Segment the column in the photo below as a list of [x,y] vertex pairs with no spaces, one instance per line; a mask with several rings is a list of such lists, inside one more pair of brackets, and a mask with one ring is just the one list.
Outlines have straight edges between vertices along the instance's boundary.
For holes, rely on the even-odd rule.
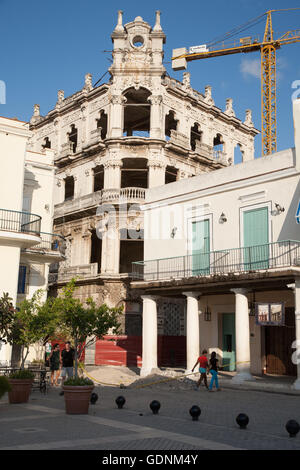
[[116,189],[121,188],[121,168],[123,164],[122,160],[113,160],[104,164],[104,189]]
[[162,162],[153,160],[154,161],[150,160],[149,162],[148,160],[148,188],[150,188],[163,185],[165,184],[165,175],[166,167]]
[[154,138],[161,139],[163,138],[162,131],[163,127],[162,124],[162,120],[161,115],[162,117],[161,109],[162,97],[163,96],[160,95],[156,96],[152,96],[148,98],[148,102],[149,100],[151,104],[150,125],[150,138]]
[[247,292],[247,289],[238,288],[230,290],[235,293],[235,324],[236,346],[236,359],[237,363],[236,368],[237,372],[235,376],[232,380],[237,383],[241,383],[245,380],[252,380],[253,378],[250,371],[250,342],[249,319]]
[[300,390],[300,278],[295,278],[295,284],[287,285],[293,290],[295,297],[295,330],[296,336],[295,341],[292,348],[296,350],[293,352],[292,359],[293,363],[296,363],[297,369],[297,376],[296,380],[293,385],[293,389]]
[[198,292],[182,292],[187,298],[186,328],[186,341],[187,367],[186,365],[187,372],[191,372],[191,371],[199,356],[200,342],[199,329],[198,296],[201,294]]
[[122,137],[123,135],[123,123],[124,115],[123,104],[125,100],[124,96],[120,95],[113,95],[111,99],[110,123],[110,133],[109,137]]
[[120,252],[120,240],[119,231],[118,227],[108,225],[108,229],[102,232],[102,244],[101,267],[101,273],[114,274],[119,274]]
[[145,376],[155,372],[158,367],[157,364],[157,307],[156,298],[152,296],[148,295],[141,296],[143,303],[143,316],[142,339],[142,366],[140,374],[141,376]]

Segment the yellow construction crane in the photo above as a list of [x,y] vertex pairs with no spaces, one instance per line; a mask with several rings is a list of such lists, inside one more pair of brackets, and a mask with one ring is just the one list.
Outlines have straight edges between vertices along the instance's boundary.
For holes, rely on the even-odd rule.
[[[186,69],[188,61],[203,59],[239,53],[246,53],[260,50],[261,54],[261,107],[262,129],[262,150],[264,155],[269,155],[277,150],[276,113],[276,50],[283,45],[300,42],[300,29],[287,31],[277,39],[274,38],[274,33],[272,23],[272,13],[281,11],[300,10],[300,8],[291,8],[293,9],[270,10],[240,26],[230,31],[220,40],[199,46],[191,47],[188,53],[186,48],[174,49],[172,55],[172,69],[177,70]],[[231,43],[226,42],[228,39],[256,24],[263,20],[267,16],[263,40],[249,36],[241,38]]]

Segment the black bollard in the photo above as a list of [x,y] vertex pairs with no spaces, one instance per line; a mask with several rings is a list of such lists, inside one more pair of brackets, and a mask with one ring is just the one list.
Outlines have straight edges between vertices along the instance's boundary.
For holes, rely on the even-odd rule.
[[247,426],[249,422],[249,418],[246,414],[242,413],[241,413],[237,416],[236,421],[238,425],[239,425],[241,429],[246,429]]
[[123,396],[119,396],[115,401],[119,409],[122,409],[124,404],[125,404],[126,401],[124,397]]
[[93,392],[91,395],[90,402],[92,404],[96,404],[96,403],[98,399],[98,394]]
[[150,404],[150,406],[149,404],[151,411],[152,409],[153,414],[158,414],[158,412],[161,406],[159,401],[155,400],[153,400]]
[[293,420],[289,420],[286,424],[286,429],[289,434],[289,437],[296,437],[300,429],[299,423],[297,421]]
[[198,419],[201,413],[201,409],[196,405],[195,405],[191,407],[189,411],[190,415],[192,416],[192,420],[194,421],[198,421]]

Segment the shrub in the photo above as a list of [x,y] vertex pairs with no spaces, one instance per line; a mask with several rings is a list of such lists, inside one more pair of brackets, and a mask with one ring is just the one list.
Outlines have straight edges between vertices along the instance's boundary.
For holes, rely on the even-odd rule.
[[10,374],[9,377],[9,378],[14,379],[34,379],[34,374],[32,371],[24,369],[22,369]]
[[64,385],[75,386],[87,386],[94,385],[93,381],[90,380],[90,379],[82,377],[74,377],[70,378],[69,377],[66,381],[65,379]]
[[11,391],[11,386],[8,380],[5,376],[0,376],[0,399],[1,399],[3,395],[7,392]]

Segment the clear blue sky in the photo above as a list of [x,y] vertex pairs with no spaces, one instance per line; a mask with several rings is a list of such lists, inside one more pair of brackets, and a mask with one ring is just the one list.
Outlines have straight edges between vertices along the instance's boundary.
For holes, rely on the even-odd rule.
[[[155,10],[161,10],[161,23],[167,38],[165,49],[165,60],[168,73],[178,79],[182,80],[182,72],[172,72],[170,60],[173,48],[203,44],[261,14],[268,9],[274,9],[300,7],[300,0],[263,0],[213,0],[209,2],[199,1],[156,0],[152,2],[144,2],[133,0],[122,1],[80,0],[0,0],[1,27],[0,32],[0,80],[5,81],[7,90],[6,104],[0,104],[0,115],[27,120],[31,118],[34,102],[41,105],[41,114],[45,114],[54,107],[57,97],[57,90],[64,89],[67,96],[82,88],[85,72],[93,73],[93,84],[109,67],[110,54],[101,51],[111,49],[112,45],[110,36],[117,22],[117,10],[124,10],[124,24],[139,16],[154,26]],[[237,117],[244,119],[246,108],[252,108],[255,126],[260,129],[260,53],[240,54],[189,63],[188,69],[191,73],[192,86],[203,93],[206,84],[213,86],[213,97],[217,106],[225,110],[226,97],[232,97]],[[291,87],[293,81],[300,80],[300,43],[282,47],[277,53],[277,99],[278,151],[294,145],[291,96],[294,91]],[[300,11],[273,13],[273,23],[275,34],[300,27]],[[240,36],[263,34],[264,27],[264,22]],[[256,157],[261,153],[261,139],[259,135],[256,139]]]

